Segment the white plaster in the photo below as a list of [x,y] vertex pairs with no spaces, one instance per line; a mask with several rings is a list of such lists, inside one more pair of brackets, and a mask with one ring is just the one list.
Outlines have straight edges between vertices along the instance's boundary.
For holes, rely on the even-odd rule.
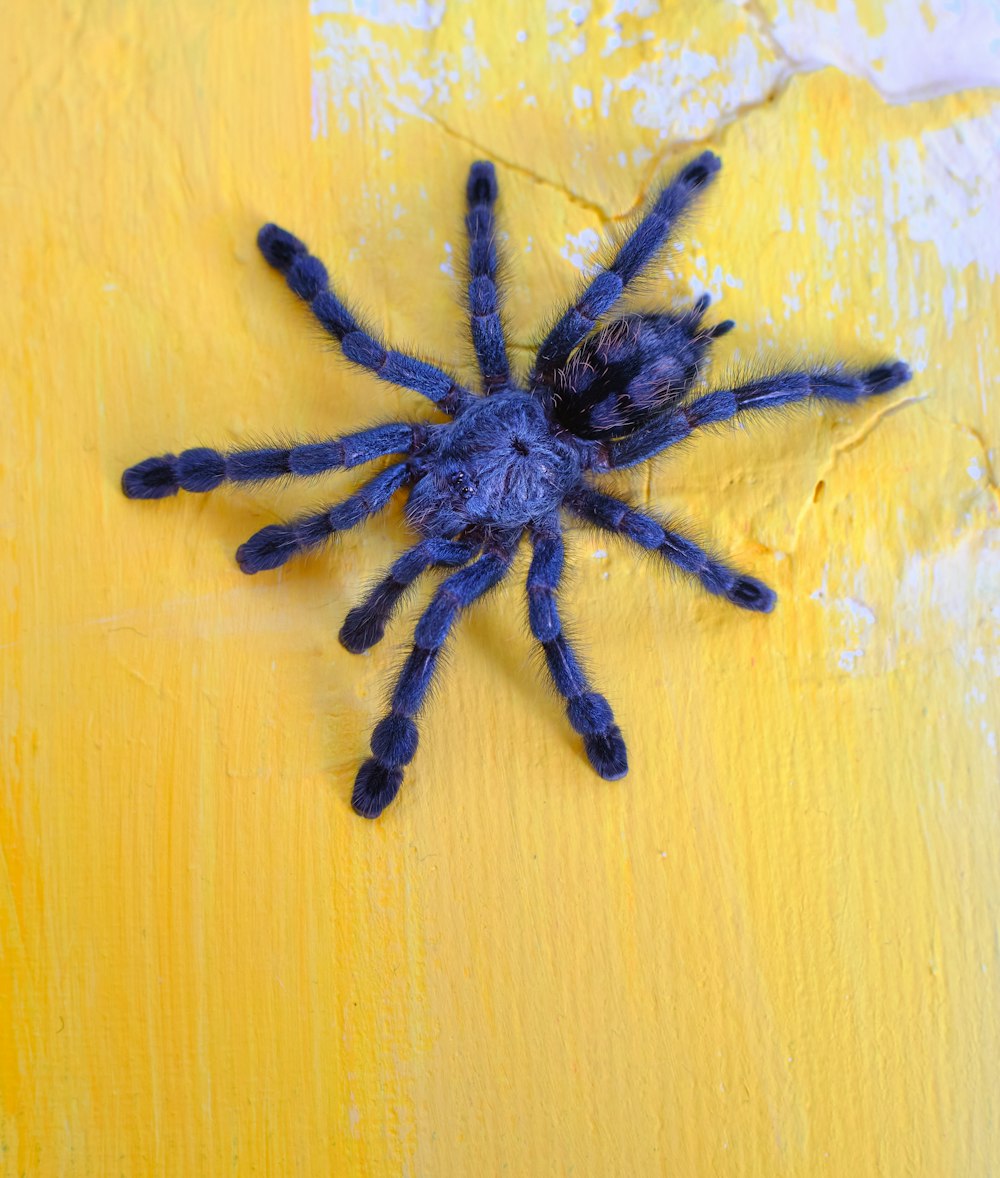
[[590,16],[591,6],[590,0],[546,0],[547,31],[549,38],[549,55],[554,60],[567,62],[581,55],[586,49],[586,37],[583,27]]
[[355,26],[327,18],[318,22],[317,37],[321,45],[313,54],[312,89],[312,137],[327,137],[332,125],[343,133],[359,125],[393,134],[405,116],[434,121],[424,108],[432,104],[445,105],[452,99],[452,88],[462,82],[466,101],[476,100],[482,71],[488,64],[476,47],[471,21],[465,25],[465,42],[458,53],[433,48],[429,39],[418,53],[408,53],[385,43],[369,24]]
[[657,0],[612,0],[607,16],[602,21],[608,19],[614,20],[624,15],[642,19],[658,14],[660,10],[660,6]]
[[864,652],[861,648],[842,651],[838,659],[838,665],[843,671],[852,672],[855,670],[855,664],[857,660],[864,656]]
[[[905,139],[878,149],[885,195],[884,213],[888,225],[904,227],[911,241],[933,244],[943,265],[960,270],[975,263],[981,276],[991,280],[1000,275],[1000,239],[997,198],[1000,187],[1000,103],[985,115],[961,120],[948,127],[924,132],[919,139]],[[894,298],[898,298],[895,256],[890,253],[888,277]],[[891,246],[893,235],[887,234],[887,241]]]
[[608,56],[622,48],[629,48],[642,41],[651,39],[656,35],[652,29],[641,29],[637,35],[627,38],[623,36],[624,26],[621,18],[626,16],[636,20],[644,20],[659,13],[660,9],[656,0],[612,0],[609,10],[599,19],[599,25],[610,31],[601,52],[601,56]]
[[975,661],[983,665],[981,641],[985,638],[989,644],[984,667],[991,674],[1000,674],[1000,531],[992,529],[966,539],[952,548],[932,554],[916,553],[907,558],[900,581],[896,613],[899,629],[918,642],[923,641],[923,623],[930,613],[936,615],[939,621],[952,627],[950,652],[964,667]]
[[685,45],[665,45],[663,53],[624,76],[617,83],[618,91],[635,94],[632,116],[637,125],[657,131],[661,140],[693,140],[707,137],[720,121],[736,114],[741,107],[763,101],[788,71],[783,63],[762,57],[755,42],[746,34],[735,41],[728,54],[720,59],[711,54],[698,52]]
[[[876,618],[873,610],[857,598],[846,596],[835,598],[829,601],[828,608],[838,618],[843,630],[843,641],[847,644],[838,657],[838,667],[848,672],[857,670],[856,664],[865,654],[872,637]],[[858,572],[856,579],[861,579],[864,573]]]
[[599,268],[595,256],[600,246],[600,238],[596,231],[589,228],[585,228],[577,234],[567,234],[567,243],[560,251],[560,255],[570,261],[575,267],[588,276],[595,274]]
[[310,0],[310,15],[346,15],[360,17],[374,23],[396,27],[402,26],[425,31],[439,27],[443,21],[446,5],[445,0]]
[[995,0],[883,0],[877,32],[867,29],[862,22],[854,0],[838,0],[833,11],[805,0],[779,0],[776,17],[770,24],[770,33],[798,71],[831,66],[868,79],[889,101],[902,102],[931,98],[968,88],[1000,84],[1000,4]]

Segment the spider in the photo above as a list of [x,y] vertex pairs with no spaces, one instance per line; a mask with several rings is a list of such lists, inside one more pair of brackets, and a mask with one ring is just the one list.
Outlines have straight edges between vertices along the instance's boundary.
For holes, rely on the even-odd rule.
[[599,489],[592,476],[641,464],[706,427],[753,412],[811,399],[848,403],[893,390],[911,377],[907,365],[897,361],[868,368],[828,367],[767,375],[740,385],[697,394],[711,343],[735,326],[731,320],[706,325],[707,293],[679,312],[608,317],[721,167],[720,159],[708,150],[682,168],[657,194],[639,223],[556,322],[541,345],[526,379],[512,373],[502,321],[494,208],[499,189],[491,162],[473,163],[466,186],[468,249],[467,305],[482,389],[474,393],[442,368],[384,345],[330,288],[326,268],[295,236],[271,223],[257,236],[260,251],[338,343],[345,357],[384,381],[423,394],[449,422],[393,421],[330,440],[222,453],[204,447],[147,459],[123,472],[124,495],[144,500],[287,476],[305,477],[399,455],[346,499],[318,513],[262,528],[237,550],[236,560],[247,575],[275,568],[384,509],[398,490],[409,488],[404,517],[420,539],[398,558],[345,620],[338,636],[349,652],[363,652],[378,643],[402,595],[425,571],[436,567],[457,568],[442,580],[415,628],[413,644],[353,785],[352,806],[362,816],[375,819],[395,797],[419,743],[416,717],[431,684],[443,645],[459,614],[504,578],[526,533],[532,548],[527,587],[529,625],[594,770],[606,780],[621,779],[628,769],[625,743],[606,697],[594,691],[560,621],[557,595],[564,564],[563,513],[621,536],[697,579],[706,590],[743,609],[767,613],[777,600],[771,588],[713,556],[672,524]]

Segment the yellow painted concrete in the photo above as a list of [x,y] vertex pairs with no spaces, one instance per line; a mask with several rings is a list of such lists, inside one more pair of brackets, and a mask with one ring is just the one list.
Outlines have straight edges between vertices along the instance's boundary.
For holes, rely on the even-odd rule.
[[[0,764],[0,1170],[4,1175],[868,1175],[971,1178],[1000,1172],[1000,1021],[996,434],[1000,357],[995,215],[999,96],[984,89],[888,106],[868,83],[835,70],[790,74],[755,5],[381,3],[356,16],[348,3],[54,2],[10,4],[0,56],[0,478],[2,694]],[[362,660],[339,648],[335,632],[362,584],[405,540],[400,513],[279,574],[243,579],[230,554],[250,531],[350,486],[352,480],[137,504],[121,498],[120,469],[151,452],[265,436],[336,433],[417,403],[339,364],[253,246],[257,225],[272,216],[304,236],[391,334],[469,370],[454,287],[464,173],[473,157],[498,160],[519,357],[608,231],[698,140],[721,151],[724,174],[646,301],[711,289],[740,327],[720,346],[715,378],[768,358],[905,356],[917,377],[886,404],[808,412],[714,436],[624,483],[639,500],[679,510],[781,594],[772,617],[747,616],[581,532],[566,607],[631,744],[631,775],[613,786],[594,778],[531,658],[518,583],[463,622],[402,795],[376,825],[352,816],[349,788],[408,626]]]

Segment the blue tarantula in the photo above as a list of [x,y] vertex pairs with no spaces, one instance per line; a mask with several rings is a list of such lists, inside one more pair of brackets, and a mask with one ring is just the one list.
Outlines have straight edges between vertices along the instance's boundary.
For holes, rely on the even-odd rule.
[[425,395],[450,422],[395,421],[338,438],[286,447],[218,452],[204,447],[147,459],[123,473],[125,495],[147,499],[287,476],[311,476],[393,455],[402,456],[342,502],[315,514],[261,529],[237,550],[237,562],[246,574],[272,569],[385,508],[398,489],[410,488],[405,517],[420,537],[347,615],[339,639],[353,653],[377,644],[398,601],[420,575],[432,567],[459,568],[441,582],[415,628],[414,641],[355,782],[351,804],[360,815],[374,819],[394,799],[419,742],[415,718],[427,694],[443,645],[459,613],[503,579],[526,532],[533,547],[527,586],[530,627],[594,770],[609,781],[627,774],[626,747],[607,700],[591,686],[562,628],[556,598],[564,563],[562,512],[625,538],[698,579],[705,589],[744,609],[768,613],[776,600],[772,589],[720,561],[668,523],[597,488],[591,477],[644,462],[703,428],[743,414],[813,398],[845,403],[889,392],[910,378],[902,362],[852,370],[841,366],[772,375],[695,397],[711,343],[735,325],[729,321],[706,325],[707,294],[682,312],[606,318],[663,247],[672,230],[722,166],[717,156],[707,151],[688,164],[661,190],[635,228],[548,333],[525,380],[512,373],[502,325],[494,209],[498,191],[494,168],[488,161],[472,164],[467,185],[468,311],[482,389],[474,393],[441,368],[385,346],[330,289],[326,268],[298,238],[270,223],[257,235],[260,251],[338,343],[346,358],[385,381]]

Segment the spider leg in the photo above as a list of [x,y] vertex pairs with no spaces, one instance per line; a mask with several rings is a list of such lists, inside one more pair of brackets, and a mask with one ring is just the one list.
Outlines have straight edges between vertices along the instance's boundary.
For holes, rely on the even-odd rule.
[[317,546],[327,540],[332,534],[353,528],[372,515],[385,508],[394,493],[412,477],[405,463],[391,466],[368,481],[344,501],[318,513],[301,517],[288,523],[267,526],[257,532],[237,549],[236,559],[242,571],[249,574],[280,567],[293,556]]
[[354,315],[330,288],[326,268],[320,260],[309,253],[305,244],[288,232],[273,224],[265,224],[258,233],[257,243],[266,261],[283,274],[291,290],[308,304],[321,325],[338,341],[345,357],[388,383],[411,389],[427,397],[445,413],[453,415],[471,396],[453,377],[438,367],[402,352],[386,349]]
[[556,371],[563,366],[573,350],[593,329],[597,321],[614,307],[631,283],[653,259],[663,246],[678,219],[721,167],[721,160],[713,153],[707,150],[686,166],[666,185],[639,224],[618,250],[609,267],[600,271],[552,329],[537,353],[531,383],[533,387],[550,383]]
[[503,327],[499,311],[500,298],[497,280],[497,250],[493,206],[497,198],[498,188],[493,163],[478,161],[471,166],[467,184],[468,212],[465,221],[469,242],[468,265],[468,300],[472,338],[485,392],[490,393],[507,386],[511,380]]
[[649,515],[638,511],[621,500],[582,484],[564,501],[567,507],[583,519],[608,531],[624,536],[643,548],[656,553],[683,571],[696,577],[707,590],[742,608],[759,612],[770,612],[776,600],[775,592],[756,579],[736,572],[712,556],[690,539]]
[[769,409],[811,398],[851,404],[865,397],[885,394],[911,379],[911,371],[905,363],[897,361],[866,370],[854,371],[841,368],[773,374],[731,389],[714,391],[676,409],[626,437],[607,446],[609,468],[623,468],[645,461],[661,451],[687,438],[696,428],[730,419],[743,411]]
[[369,593],[365,599],[349,611],[340,631],[339,638],[343,646],[353,653],[360,653],[377,644],[383,637],[385,628],[397,604],[406,591],[422,573],[433,566],[455,566],[464,564],[476,554],[478,545],[433,537],[422,541],[402,554]]
[[414,644],[398,678],[391,700],[389,713],[376,725],[371,738],[372,756],[362,764],[356,778],[352,799],[352,807],[363,817],[376,818],[393,799],[402,783],[403,769],[415,755],[418,742],[417,726],[413,718],[422,704],[430,685],[441,649],[458,614],[503,578],[509,569],[515,548],[511,547],[486,553],[442,582],[416,626]]
[[223,453],[207,448],[188,449],[177,455],[170,454],[149,458],[127,469],[122,476],[122,488],[127,497],[135,499],[158,499],[175,494],[180,489],[190,492],[207,492],[226,482],[258,482],[286,476],[310,477],[330,470],[353,467],[387,455],[412,453],[425,437],[426,427],[418,423],[393,422],[319,443],[297,444],[291,447],[239,450]]
[[568,717],[572,726],[583,738],[588,758],[596,772],[606,780],[616,780],[625,776],[628,770],[626,747],[607,699],[591,690],[586,677],[563,631],[556,600],[556,592],[562,575],[564,556],[563,537],[557,515],[531,528],[533,555],[527,578],[530,628],[542,646],[554,686],[566,701]]

